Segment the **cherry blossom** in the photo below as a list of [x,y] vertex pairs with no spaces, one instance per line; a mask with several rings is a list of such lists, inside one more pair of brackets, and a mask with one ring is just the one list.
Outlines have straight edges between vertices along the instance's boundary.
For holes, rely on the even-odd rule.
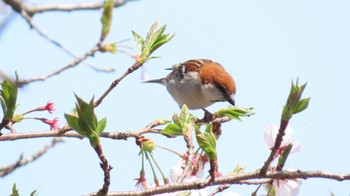
[[55,105],[52,101],[48,101],[46,105],[45,106],[41,106],[36,109],[38,111],[42,111],[46,110],[50,113],[52,113],[55,109]]
[[58,119],[59,118],[54,118],[53,120],[45,119],[45,117],[42,121],[47,124],[50,125],[50,129],[53,130],[58,129],[60,125],[60,123]]
[[273,183],[273,187],[275,188],[277,195],[278,196],[297,196],[299,192],[299,188],[302,184],[302,180],[298,179],[286,179],[284,180],[274,180]]
[[[291,127],[288,125],[286,128],[282,143],[280,147],[277,151],[277,153],[274,158],[274,159],[283,152],[283,151],[289,144],[293,144],[293,146],[291,150],[291,152],[296,152],[300,151],[301,147],[300,143],[298,142],[293,141],[291,135],[293,131]],[[279,129],[277,126],[273,125],[269,125],[265,128],[264,139],[265,143],[270,150],[275,144],[275,142]]]

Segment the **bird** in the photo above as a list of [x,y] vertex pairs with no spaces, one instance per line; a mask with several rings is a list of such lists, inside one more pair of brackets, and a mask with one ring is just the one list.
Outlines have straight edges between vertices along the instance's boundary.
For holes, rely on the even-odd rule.
[[191,110],[201,109],[205,110],[205,108],[217,102],[228,101],[231,105],[235,106],[236,83],[233,77],[225,70],[223,66],[216,62],[208,59],[194,59],[192,60],[188,60],[184,62],[173,65],[172,68],[166,69],[171,71],[166,77],[152,80],[144,81],[146,83],[157,83],[166,86],[168,92],[177,103],[180,108],[185,104]]

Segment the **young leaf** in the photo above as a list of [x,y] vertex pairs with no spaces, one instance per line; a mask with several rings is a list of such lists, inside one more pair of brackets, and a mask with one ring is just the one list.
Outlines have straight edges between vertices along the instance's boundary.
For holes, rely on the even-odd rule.
[[75,95],[77,100],[76,109],[77,109],[78,117],[78,122],[80,129],[90,132],[92,132],[96,131],[97,125],[97,120],[96,116],[94,112],[93,99],[91,100],[89,104],[85,102],[79,97],[76,95]]
[[14,83],[10,81],[3,81],[1,84],[0,96],[1,104],[3,110],[4,118],[7,120],[11,120],[14,114],[16,108],[17,96],[17,85],[18,77],[16,74],[16,82]]
[[253,108],[247,108],[231,107],[227,107],[229,108],[224,108],[217,111],[218,115],[218,117],[221,117],[226,116],[232,119],[240,120],[241,122],[241,118],[239,117],[248,117],[254,114],[252,111]]
[[132,33],[134,37],[137,47],[140,52],[142,52],[144,45],[144,40],[140,35],[133,31],[132,32]]
[[212,129],[213,125],[211,123],[209,126],[208,124],[204,133],[205,138],[206,138],[212,148],[213,147],[215,150],[216,146],[216,138],[212,131]]
[[304,85],[300,86],[299,86],[298,82],[298,78],[296,82],[297,83],[292,82],[290,93],[287,99],[287,101],[283,109],[282,116],[282,120],[285,121],[289,121],[292,116],[292,115],[302,111],[307,108],[310,98],[307,98],[300,100],[303,92],[306,86],[306,82]]
[[289,144],[283,151],[281,155],[279,157],[276,169],[277,171],[281,171],[284,166],[287,159],[290,153],[293,146],[293,144]]
[[195,126],[196,132],[196,136],[197,142],[200,148],[207,154],[209,159],[211,160],[215,160],[217,159],[216,142],[215,136],[211,131],[212,125],[208,125],[204,134],[202,134],[197,126]]
[[309,103],[309,102],[311,98],[309,97],[310,98],[305,98],[300,100],[296,106],[295,111],[294,109],[294,114],[298,113],[304,110],[308,107]]
[[101,18],[102,28],[101,36],[101,40],[104,40],[105,38],[108,34],[109,33],[112,21],[112,17],[114,4],[114,0],[105,0],[104,2],[104,6],[103,13]]
[[105,118],[101,119],[98,123],[97,128],[96,132],[97,130],[98,135],[102,135],[101,134],[104,130],[106,126],[107,120],[108,119]]
[[187,122],[188,122],[189,114],[190,116],[189,111],[185,103],[182,107],[180,114],[180,118],[179,120],[184,123]]
[[140,63],[143,63],[150,58],[150,55],[158,48],[172,39],[174,35],[170,37],[169,38],[169,34],[163,34],[165,30],[166,26],[166,25],[163,26],[157,30],[156,30],[158,23],[159,22],[155,22],[151,27],[148,33],[147,34],[146,39],[143,39],[140,35],[133,31],[132,32],[133,35],[137,45],[139,52],[140,50],[140,55],[138,59],[136,60]]
[[87,135],[88,135],[86,131],[82,130],[79,125],[78,120],[79,120],[77,116],[71,115],[69,114],[65,114],[65,117],[68,124],[72,129],[76,131],[80,134],[87,137]]
[[31,196],[35,196],[36,192],[36,190],[35,190],[31,192],[30,195]]
[[176,124],[171,124],[173,123],[169,124],[160,132],[163,134],[168,134],[178,136],[183,135],[181,127]]
[[19,196],[19,194],[18,190],[16,186],[16,184],[15,182],[12,188],[12,194],[9,196]]

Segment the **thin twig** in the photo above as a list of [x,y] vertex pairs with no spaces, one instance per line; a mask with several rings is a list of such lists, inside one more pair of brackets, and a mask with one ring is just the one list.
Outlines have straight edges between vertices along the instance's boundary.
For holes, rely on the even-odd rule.
[[36,160],[44,154],[51,148],[52,148],[58,143],[62,142],[64,141],[60,138],[54,138],[51,142],[51,143],[47,145],[42,149],[30,157],[24,160],[23,159],[23,155],[22,153],[18,161],[15,163],[5,167],[0,167],[0,176],[2,177],[6,176],[11,173],[18,168],[23,166]]

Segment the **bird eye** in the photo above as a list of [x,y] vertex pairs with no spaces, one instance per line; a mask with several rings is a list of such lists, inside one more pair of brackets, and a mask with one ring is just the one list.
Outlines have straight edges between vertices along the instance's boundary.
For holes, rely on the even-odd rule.
[[176,71],[176,76],[182,79],[184,76],[184,67],[181,63],[177,68]]

